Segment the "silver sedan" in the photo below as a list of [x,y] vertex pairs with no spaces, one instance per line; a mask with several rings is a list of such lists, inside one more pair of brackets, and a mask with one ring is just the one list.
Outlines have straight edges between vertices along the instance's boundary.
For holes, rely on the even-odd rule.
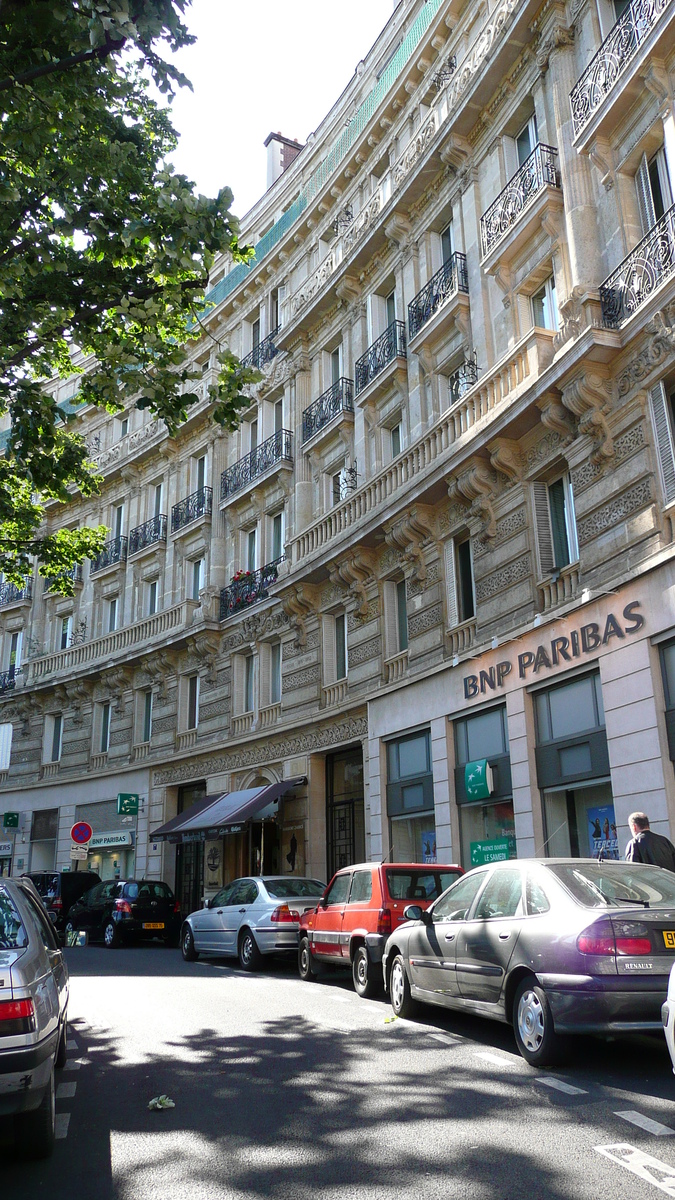
[[284,876],[270,877],[239,878],[217,893],[205,908],[191,913],[184,921],[181,932],[181,950],[185,961],[194,961],[200,953],[211,955],[237,956],[243,969],[253,971],[261,966],[263,955],[285,952],[297,953],[299,920],[303,912],[316,907],[325,889],[325,884],[314,879]]

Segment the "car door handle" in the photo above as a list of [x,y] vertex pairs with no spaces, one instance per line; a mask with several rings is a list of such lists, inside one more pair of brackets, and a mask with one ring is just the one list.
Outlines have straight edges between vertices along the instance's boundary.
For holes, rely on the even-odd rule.
[[446,941],[453,941],[456,935],[455,932],[450,932],[452,933],[447,933],[444,935]]
[[238,910],[240,914],[242,914],[246,912],[246,908],[242,908]]
[[223,911],[222,909],[218,909],[220,910],[216,910],[217,915],[222,915]]
[[499,939],[505,941],[509,939],[511,935],[511,931],[505,931],[503,932],[499,932]]

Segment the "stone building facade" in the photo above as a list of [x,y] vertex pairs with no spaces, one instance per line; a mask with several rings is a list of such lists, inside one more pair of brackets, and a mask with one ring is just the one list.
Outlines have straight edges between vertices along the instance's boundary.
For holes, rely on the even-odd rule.
[[[68,863],[72,819],[84,816],[108,843],[89,854],[104,874],[133,871],[173,881],[187,906],[234,874],[291,869],[325,879],[336,866],[379,855],[470,863],[516,854],[622,852],[630,808],[646,807],[657,829],[675,831],[675,567],[673,563],[675,332],[675,3],[671,0],[500,1],[471,5],[447,0],[403,0],[330,114],[243,221],[243,237],[257,248],[252,266],[217,263],[196,357],[203,395],[175,440],[145,414],[83,411],[78,419],[105,480],[100,497],[49,513],[52,524],[105,521],[112,537],[100,561],[84,564],[73,601],[55,597],[37,574],[24,594],[5,586],[0,597],[3,679],[1,809],[18,814],[18,827],[5,829],[5,869]],[[202,798],[285,780],[297,781],[269,814],[218,840],[174,843],[152,839],[153,830]],[[259,367],[262,376],[235,435],[214,426],[208,389],[222,342]],[[120,821],[114,802],[121,791],[140,795],[139,815]],[[68,404],[75,384],[61,386],[59,401]]]

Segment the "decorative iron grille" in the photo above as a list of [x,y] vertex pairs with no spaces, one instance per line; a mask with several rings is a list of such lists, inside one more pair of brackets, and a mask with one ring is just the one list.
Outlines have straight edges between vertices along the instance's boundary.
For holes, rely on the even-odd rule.
[[303,412],[302,418],[303,436],[303,442],[307,441],[331,421],[339,412],[353,412],[353,380],[343,377],[337,381]]
[[547,186],[560,188],[560,178],[557,166],[558,149],[539,143],[496,199],[481,218],[481,244],[483,258],[491,252],[539,193]]
[[100,553],[91,562],[90,574],[93,574],[109,566],[126,561],[127,556],[128,540],[126,536],[120,536],[106,543]]
[[12,665],[8,670],[0,673],[0,693],[15,689],[15,677],[18,670]]
[[[64,576],[76,583],[82,583],[83,577],[81,564],[76,564],[68,570],[64,572]],[[48,577],[46,581],[46,590],[51,591],[55,586],[57,582],[57,577]]]
[[645,303],[662,282],[675,273],[675,205],[673,205],[615,270],[601,285],[599,289],[604,326],[617,329],[638,309]]
[[210,516],[212,512],[212,488],[206,486],[199,489],[172,507],[171,518],[171,529],[172,533],[177,531],[203,516]]
[[267,598],[269,587],[277,581],[279,564],[284,561],[285,555],[255,571],[239,571],[229,585],[222,589],[220,597],[220,621],[233,614],[258,602]]
[[274,343],[275,338],[279,332],[280,326],[276,326],[266,338],[253,348],[253,350],[241,360],[242,367],[253,367],[260,369],[273,359],[277,355],[278,351]]
[[373,343],[362,357],[357,361],[355,369],[355,391],[357,396],[391,361],[398,357],[406,358],[406,339],[404,322],[399,321],[393,321],[380,337]]
[[460,292],[468,293],[468,274],[465,254],[455,252],[432,277],[427,284],[408,305],[408,316],[409,336],[411,341],[423,326],[450,296]]
[[221,501],[225,499],[264,473],[273,466],[282,461],[292,462],[292,448],[293,436],[291,431],[282,429],[263,442],[247,455],[221,474]]
[[32,595],[32,581],[28,580],[23,588],[19,588],[14,584],[7,582],[3,582],[0,586],[0,608],[31,599]]
[[662,13],[671,4],[672,0],[633,0],[630,5],[616,22],[594,57],[575,85],[570,94],[575,137],[582,131],[646,39]]
[[335,234],[339,236],[349,228],[354,219],[354,214],[352,205],[348,204],[340,211],[332,225]]
[[434,76],[432,82],[436,90],[439,91],[448,83],[455,71],[457,66],[457,60],[455,55],[450,55],[446,60],[439,70]]
[[478,369],[475,357],[466,359],[448,378],[448,384],[450,400],[451,405],[455,403],[477,382]]
[[167,535],[167,517],[163,514],[159,514],[135,528],[129,534],[129,555],[132,555],[149,546],[158,542],[166,541]]

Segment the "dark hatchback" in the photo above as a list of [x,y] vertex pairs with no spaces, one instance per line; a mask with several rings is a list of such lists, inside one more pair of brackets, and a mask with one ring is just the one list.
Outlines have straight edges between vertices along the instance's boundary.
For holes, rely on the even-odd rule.
[[42,872],[28,872],[27,877],[31,879],[46,909],[59,938],[63,942],[65,938],[65,928],[67,915],[72,906],[89,890],[101,882],[100,876],[94,871],[74,871],[66,872],[40,871]]
[[99,884],[87,893],[71,908],[67,918],[66,931],[85,931],[91,940],[102,940],[107,948],[115,948],[126,942],[156,938],[162,938],[166,944],[177,945],[181,922],[180,908],[170,888],[163,882],[148,880],[110,880]]
[[564,1047],[562,1035],[577,1033],[626,1033],[661,1029],[661,1006],[666,999],[669,971],[675,960],[675,874],[657,867],[613,861],[547,859],[512,861],[472,870],[448,890],[425,912],[413,904],[406,908],[407,923],[389,937],[383,961],[385,983],[396,1015],[411,1016],[418,1000],[511,1023],[518,1047],[526,1061],[539,1067],[557,1061]]

